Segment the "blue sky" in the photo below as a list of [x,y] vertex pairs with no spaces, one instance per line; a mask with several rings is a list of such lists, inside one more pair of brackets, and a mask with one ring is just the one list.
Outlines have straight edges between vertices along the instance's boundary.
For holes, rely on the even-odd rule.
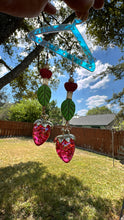
[[[115,47],[114,48],[110,47],[106,50],[103,50],[101,47],[94,45],[94,40],[92,39],[87,39],[86,33],[86,29],[85,25],[80,25],[79,29],[83,36],[92,53],[92,54],[95,59],[96,70],[93,73],[86,70],[80,67],[76,69],[75,68],[74,76],[75,82],[79,83],[78,84],[78,88],[73,94],[73,98],[72,98],[76,105],[76,113],[80,115],[85,115],[88,110],[93,108],[97,106],[99,107],[105,105],[106,105],[114,111],[117,112],[119,111],[119,107],[118,105],[110,106],[110,104],[107,104],[106,100],[112,97],[113,93],[115,93],[121,91],[124,85],[124,79],[116,81],[115,82],[114,77],[109,75],[103,78],[102,81],[98,76],[95,80],[93,76],[97,76],[101,72],[106,70],[108,66],[114,65],[118,63],[118,59],[122,56],[122,54],[119,48]],[[53,92],[52,97],[57,99],[58,106],[60,107],[62,102],[65,97],[66,99],[66,92],[64,88],[64,83],[69,80],[68,79],[68,75],[66,74],[65,76],[60,78],[61,82],[59,87],[57,91]]]
[[[108,75],[101,80],[98,75],[103,71],[105,71],[108,66],[119,63],[118,62],[118,60],[122,55],[121,51],[116,46],[115,48],[109,47],[109,49],[105,50],[98,46],[94,45],[94,39],[90,38],[90,39],[87,38],[86,33],[85,34],[86,30],[85,24],[83,25],[79,25],[79,30],[81,33],[91,51],[93,56],[95,59],[96,68],[94,72],[90,72],[81,67],[75,69],[74,74],[74,79],[76,83],[77,81],[78,87],[78,88],[73,94],[72,100],[75,102],[76,108],[76,113],[80,115],[85,115],[88,110],[93,108],[93,107],[106,105],[110,108],[116,112],[120,111],[118,105],[110,106],[110,105],[106,103],[106,100],[112,97],[112,94],[121,91],[123,87],[124,83],[124,79],[118,81],[114,81],[114,77],[109,75]],[[66,99],[66,91],[64,88],[64,83],[68,81],[69,75],[65,72],[64,76],[60,76],[60,83],[58,88],[55,92],[53,89],[51,100],[56,100],[57,102],[58,107],[60,107],[62,102]],[[3,53],[2,48],[1,46],[0,49],[0,57],[6,61],[8,65],[13,66],[13,67],[17,65],[15,58],[13,63],[12,64],[12,60]],[[26,46],[25,44],[20,42],[18,46],[18,53],[20,53],[20,57],[22,57],[26,56],[27,52],[26,51]],[[7,73],[7,69],[5,67],[1,66],[0,71],[0,76],[2,76]],[[10,92],[10,87],[6,85],[5,90],[6,88],[9,94]],[[10,99],[12,102],[12,98],[10,95]],[[98,76],[95,78],[94,80],[94,76]]]

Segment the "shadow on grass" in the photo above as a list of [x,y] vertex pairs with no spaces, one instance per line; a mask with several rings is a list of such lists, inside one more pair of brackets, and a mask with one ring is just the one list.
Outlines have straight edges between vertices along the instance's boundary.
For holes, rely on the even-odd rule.
[[65,173],[59,176],[53,175],[48,172],[47,168],[40,163],[36,162],[29,162],[25,163],[21,163],[13,166],[9,166],[5,168],[0,168],[0,219],[4,220],[15,219],[27,219],[30,215],[29,219],[50,220],[69,220],[67,219],[82,220],[95,219],[102,220],[117,219],[113,217],[115,212],[110,200],[104,200],[100,197],[94,197],[90,192],[90,188],[84,186],[82,182],[78,179],[72,176],[67,176]]

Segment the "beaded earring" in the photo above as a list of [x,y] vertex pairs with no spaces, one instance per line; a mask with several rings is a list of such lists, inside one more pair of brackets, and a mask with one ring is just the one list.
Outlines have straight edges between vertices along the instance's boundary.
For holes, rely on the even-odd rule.
[[39,87],[37,93],[37,97],[39,102],[43,107],[41,118],[36,120],[34,123],[33,132],[33,137],[34,143],[38,146],[42,145],[45,141],[47,141],[50,135],[50,131],[51,131],[52,124],[51,122],[47,120],[47,116],[45,110],[46,107],[50,100],[51,96],[51,91],[48,85],[49,79],[51,78],[52,74],[53,73],[49,70],[48,59],[48,53],[47,55],[47,62],[44,68],[40,69],[40,75],[43,81],[42,86]]
[[54,142],[56,142],[56,151],[59,157],[66,163],[70,162],[74,154],[75,148],[75,136],[72,134],[70,134],[69,120],[74,116],[75,110],[75,105],[73,101],[72,102],[72,97],[73,93],[77,88],[77,83],[74,83],[73,74],[73,65],[71,71],[69,81],[64,84],[64,86],[67,92],[67,96],[66,98],[61,105],[61,111],[63,116],[66,121],[65,125],[62,130],[62,135],[58,135],[55,139]]

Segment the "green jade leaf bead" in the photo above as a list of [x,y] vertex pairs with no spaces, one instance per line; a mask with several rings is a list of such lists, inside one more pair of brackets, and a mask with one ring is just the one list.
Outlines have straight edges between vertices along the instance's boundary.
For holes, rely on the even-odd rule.
[[46,85],[44,84],[40,87],[39,88],[37,92],[37,95],[39,103],[43,106],[45,106],[49,103],[51,96],[51,91],[49,87]]

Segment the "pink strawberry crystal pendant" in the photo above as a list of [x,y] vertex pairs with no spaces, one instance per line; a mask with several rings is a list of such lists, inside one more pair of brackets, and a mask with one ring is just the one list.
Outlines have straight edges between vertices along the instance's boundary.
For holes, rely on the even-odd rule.
[[75,148],[75,144],[74,139],[75,141],[75,136],[71,134],[63,134],[65,135],[60,135],[55,138],[54,142],[56,142],[56,151],[59,157],[66,163],[70,162],[74,154]]
[[34,122],[33,133],[33,137],[34,143],[38,146],[42,145],[45,141],[47,141],[50,135],[50,134],[52,123],[48,121],[46,121],[42,119],[39,119]]

